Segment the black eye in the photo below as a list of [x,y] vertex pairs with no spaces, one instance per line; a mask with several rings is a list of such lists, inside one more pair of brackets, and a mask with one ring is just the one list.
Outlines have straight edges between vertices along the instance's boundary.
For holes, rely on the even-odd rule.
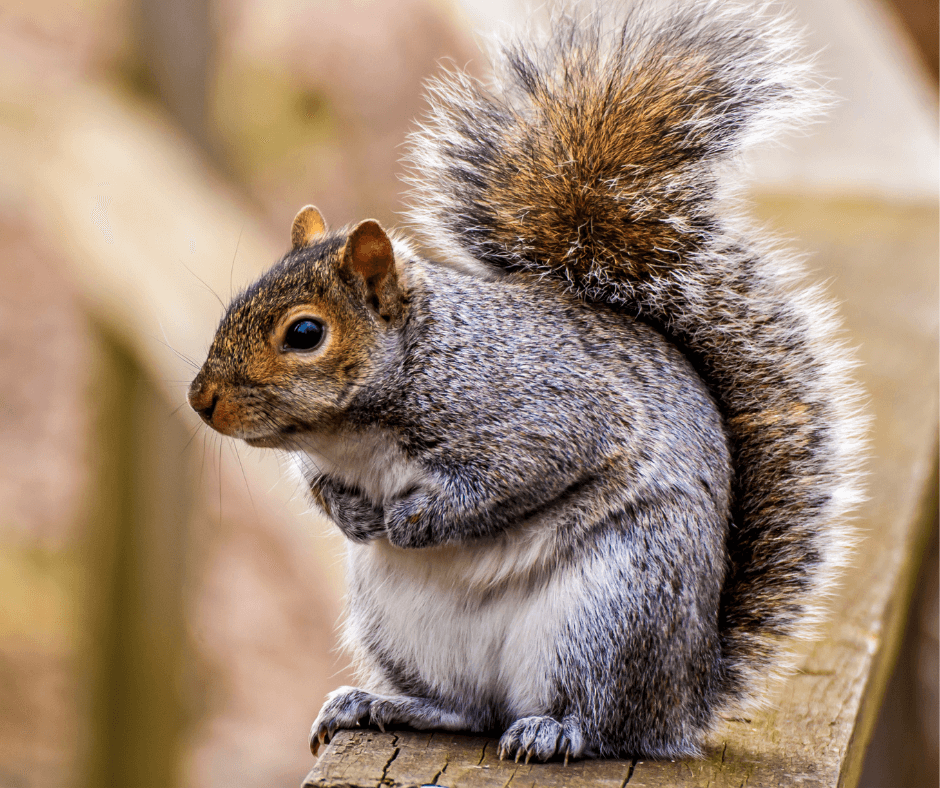
[[285,334],[284,343],[285,349],[308,350],[315,348],[320,344],[324,334],[324,327],[322,323],[308,318],[303,318],[290,325]]

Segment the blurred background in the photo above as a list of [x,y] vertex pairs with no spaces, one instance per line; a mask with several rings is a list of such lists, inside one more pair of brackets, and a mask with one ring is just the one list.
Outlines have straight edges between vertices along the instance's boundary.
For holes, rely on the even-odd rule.
[[[478,33],[498,32],[532,15],[515,0],[3,0],[0,17],[0,788],[115,786],[296,786],[312,764],[305,738],[325,693],[350,678],[335,641],[343,590],[340,539],[310,511],[301,489],[283,474],[277,458],[209,434],[185,405],[185,393],[229,297],[285,251],[294,212],[313,201],[333,226],[373,217],[394,226],[402,206],[401,142],[422,107],[422,82],[448,63],[486,74]],[[794,7],[841,102],[824,125],[748,161],[752,192],[763,197],[847,201],[880,215],[905,216],[928,249],[936,247],[938,30],[936,0],[799,0]],[[890,787],[905,768],[904,785],[937,785],[937,562],[935,537],[927,554],[904,649],[869,755],[863,785]]]

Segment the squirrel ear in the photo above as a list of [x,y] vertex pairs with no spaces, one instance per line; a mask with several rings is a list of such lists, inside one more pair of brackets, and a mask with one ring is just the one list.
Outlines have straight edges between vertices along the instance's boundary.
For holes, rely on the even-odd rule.
[[384,230],[375,220],[369,219],[358,224],[350,234],[344,249],[341,270],[364,283],[367,297],[371,305],[380,316],[387,321],[397,312],[397,307],[400,302],[394,253],[391,242]]
[[293,221],[291,231],[291,243],[294,250],[308,245],[325,232],[326,228],[323,218],[317,208],[311,205],[307,205],[298,212]]

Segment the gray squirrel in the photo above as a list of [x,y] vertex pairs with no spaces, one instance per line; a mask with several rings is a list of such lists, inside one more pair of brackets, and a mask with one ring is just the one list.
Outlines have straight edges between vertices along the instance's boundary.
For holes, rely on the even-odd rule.
[[348,538],[348,606],[344,640],[355,656],[361,684],[331,692],[310,732],[313,752],[340,728],[395,725],[500,734],[500,757],[695,757],[721,715],[759,698],[766,674],[787,669],[788,639],[806,633],[851,549],[847,517],[860,498],[864,424],[833,306],[818,287],[805,285],[796,260],[748,230],[729,197],[737,180],[733,160],[755,141],[800,122],[819,94],[790,22],[770,8],[698,0],[667,5],[639,2],[611,13],[579,8],[555,15],[549,35],[502,46],[491,87],[457,71],[430,84],[430,113],[410,139],[411,225],[438,259],[422,258],[405,238],[368,219],[351,229],[330,230],[310,205],[293,221],[290,252],[230,304],[188,398],[210,427],[255,446],[278,448],[293,455],[316,503]]

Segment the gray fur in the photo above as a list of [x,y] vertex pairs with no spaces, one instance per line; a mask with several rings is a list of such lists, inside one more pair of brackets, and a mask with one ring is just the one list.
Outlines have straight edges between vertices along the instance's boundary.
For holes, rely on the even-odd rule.
[[[392,724],[501,733],[500,753],[510,757],[629,756],[670,758],[696,754],[720,712],[759,695],[761,676],[786,667],[785,637],[805,633],[851,544],[845,518],[859,497],[862,420],[832,306],[818,288],[805,286],[795,261],[749,233],[721,197],[729,185],[729,165],[741,147],[798,117],[815,95],[789,25],[768,11],[708,0],[663,7],[639,1],[615,19],[599,12],[556,18],[551,36],[505,47],[496,68],[502,80],[490,91],[461,73],[446,76],[432,87],[432,112],[412,141],[414,221],[447,265],[429,262],[370,222],[349,231],[304,233],[284,259],[232,303],[190,394],[193,406],[214,428],[254,444],[292,451],[317,503],[349,538],[346,640],[360,669],[361,687],[335,691],[313,725],[313,748],[343,726]],[[283,323],[301,312],[323,322],[325,341],[308,353],[292,353],[279,345]]]
[[725,421],[735,471],[729,553],[731,569],[720,603],[724,692],[741,701],[760,694],[760,674],[772,673],[787,661],[781,638],[808,632],[841,566],[846,564],[854,538],[846,520],[860,500],[865,420],[860,414],[860,391],[849,375],[855,362],[843,345],[833,305],[818,286],[806,286],[798,260],[748,230],[736,204],[727,198],[740,180],[733,166],[741,150],[810,119],[829,99],[814,79],[793,23],[773,4],[702,0],[653,4],[642,0],[608,12],[580,9],[556,18],[548,38],[508,43],[496,56],[494,86],[488,89],[465,74],[449,74],[432,84],[430,115],[411,141],[413,225],[422,238],[459,266],[489,275],[506,270],[550,278],[585,300],[614,305],[659,329],[688,356],[715,396]]
[[[553,283],[512,276],[491,283],[406,259],[412,315],[398,340],[408,350],[380,373],[382,387],[363,386],[348,421],[397,433],[405,454],[421,458],[427,480],[413,491],[384,505],[385,537],[350,551],[347,640],[374,673],[366,685],[388,695],[418,692],[475,730],[500,730],[525,717],[579,720],[577,746],[570,742],[558,753],[610,755],[634,753],[667,756],[696,751],[699,734],[719,699],[717,605],[726,567],[724,553],[731,472],[720,414],[687,360],[649,328],[625,316],[564,296]],[[517,752],[515,731],[502,742],[507,753]],[[362,529],[355,525],[347,534],[358,540]],[[330,725],[327,711],[315,727]]]

